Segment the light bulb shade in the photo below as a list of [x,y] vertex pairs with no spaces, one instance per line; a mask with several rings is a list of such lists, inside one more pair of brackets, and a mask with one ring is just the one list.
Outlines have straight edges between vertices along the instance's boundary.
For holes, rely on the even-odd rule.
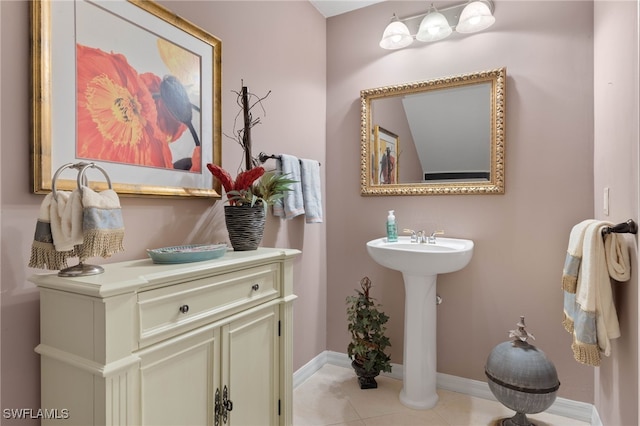
[[473,1],[465,7],[460,16],[459,22],[456,27],[456,31],[460,33],[471,33],[483,30],[491,26],[495,22],[495,18],[492,14],[487,4],[481,1]]
[[382,48],[391,50],[405,47],[409,45],[413,42],[413,38],[410,34],[408,27],[403,23],[399,21],[392,21],[385,29],[381,40],[379,44]]
[[449,36],[453,32],[445,16],[436,11],[430,13],[424,17],[421,23],[417,34],[416,39],[420,41],[427,42],[435,41],[443,39]]

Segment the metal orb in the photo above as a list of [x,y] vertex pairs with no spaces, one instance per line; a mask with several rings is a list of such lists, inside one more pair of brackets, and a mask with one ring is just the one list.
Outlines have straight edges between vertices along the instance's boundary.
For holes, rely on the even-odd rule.
[[550,407],[555,400],[557,391],[560,385],[555,367],[547,358],[543,351],[528,343],[526,339],[534,337],[525,330],[524,317],[521,317],[517,330],[512,330],[510,335],[514,340],[501,343],[494,348],[489,356],[485,367],[485,371],[490,389],[494,395],[502,404],[516,412],[515,416],[498,423],[504,426],[532,426],[525,414],[533,414],[541,412]]

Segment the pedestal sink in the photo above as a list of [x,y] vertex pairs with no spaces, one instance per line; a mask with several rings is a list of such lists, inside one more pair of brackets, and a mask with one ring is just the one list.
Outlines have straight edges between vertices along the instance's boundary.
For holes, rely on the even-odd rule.
[[403,405],[416,409],[429,409],[434,407],[439,399],[436,390],[436,281],[438,274],[454,272],[464,268],[471,260],[474,244],[471,240],[452,238],[437,238],[435,243],[419,243],[411,242],[409,237],[398,237],[398,242],[387,242],[387,238],[378,238],[367,243],[367,252],[380,265],[402,272],[405,286],[404,358],[403,387],[399,397]]

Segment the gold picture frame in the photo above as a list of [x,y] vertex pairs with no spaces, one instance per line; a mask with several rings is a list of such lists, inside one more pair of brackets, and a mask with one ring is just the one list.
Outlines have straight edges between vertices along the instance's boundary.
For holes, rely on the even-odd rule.
[[[108,172],[114,190],[122,195],[168,197],[220,197],[220,188],[206,167],[207,163],[221,164],[221,43],[219,39],[154,2],[145,0],[91,1],[84,0],[64,1],[38,0],[31,2],[32,66],[31,190],[35,193],[46,193],[52,191],[52,177],[57,168],[67,163],[85,162],[98,164]],[[76,179],[57,179],[56,189],[69,190],[76,187]],[[96,189],[107,188],[106,182],[97,182]]]

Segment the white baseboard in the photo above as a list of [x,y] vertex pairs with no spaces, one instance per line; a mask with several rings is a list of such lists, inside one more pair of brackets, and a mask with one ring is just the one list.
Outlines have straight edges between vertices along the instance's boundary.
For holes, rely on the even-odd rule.
[[[436,382],[439,389],[447,390],[489,400],[496,400],[487,383],[441,373],[437,373]],[[603,426],[596,409],[592,404],[561,398],[556,398],[555,402],[546,412],[590,423],[593,426]],[[294,388],[304,382],[323,366],[329,364],[347,368],[351,368],[351,361],[346,354],[332,351],[324,351],[296,371],[293,376],[293,382]],[[403,379],[403,366],[399,364],[392,364],[392,373],[381,373],[386,376],[401,380]]]
[[329,351],[324,351],[312,359],[293,373],[293,385],[294,389],[304,382],[309,378],[323,366],[328,363],[329,363],[327,359]]

